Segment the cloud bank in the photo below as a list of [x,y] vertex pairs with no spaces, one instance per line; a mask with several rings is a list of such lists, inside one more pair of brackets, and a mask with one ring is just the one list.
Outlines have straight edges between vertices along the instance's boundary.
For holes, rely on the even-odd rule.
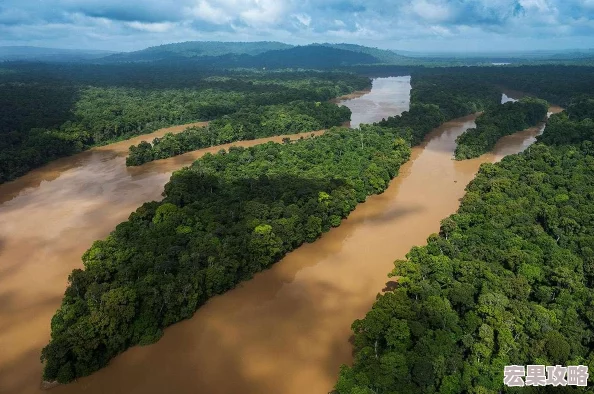
[[3,0],[0,4],[0,45],[34,45],[73,48],[128,50],[140,49],[146,46],[178,41],[201,40],[251,41],[260,40],[280,41],[298,44],[314,42],[348,42],[394,49],[419,50],[474,50],[472,51],[594,47],[594,4],[594,0],[397,0],[390,1],[368,0],[138,0],[131,2],[119,0]]

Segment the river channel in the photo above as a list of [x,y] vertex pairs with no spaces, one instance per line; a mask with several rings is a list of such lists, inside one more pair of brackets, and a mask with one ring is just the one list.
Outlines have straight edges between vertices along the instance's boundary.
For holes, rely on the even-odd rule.
[[[456,137],[474,124],[475,115],[447,123],[430,134],[422,145],[414,148],[411,158],[383,194],[368,198],[338,228],[334,228],[315,242],[298,248],[272,267],[223,295],[214,297],[191,318],[166,329],[163,337],[154,345],[132,348],[115,358],[106,368],[77,382],[52,389],[50,393],[138,393],[279,394],[326,393],[332,389],[340,365],[351,361],[350,324],[363,316],[386,284],[395,259],[403,258],[412,246],[423,244],[430,234],[439,230],[439,221],[456,210],[465,188],[483,162],[493,162],[526,148],[543,128],[533,128],[502,139],[493,152],[477,159],[458,162],[452,160]],[[59,306],[70,271],[82,266],[80,257],[95,239],[103,238],[143,202],[158,199],[172,171],[190,163],[205,153],[218,151],[221,147],[206,149],[132,168],[125,168],[125,155],[129,144],[163,135],[164,131],[99,148],[53,162],[14,181],[0,186],[0,393],[39,393],[42,367],[39,361],[40,350],[48,342],[51,317]],[[353,111],[351,126],[380,120],[409,108],[410,77],[376,78],[369,93],[342,101]],[[250,146],[267,141],[281,141],[283,136],[226,145]],[[180,126],[167,131],[181,131]]]

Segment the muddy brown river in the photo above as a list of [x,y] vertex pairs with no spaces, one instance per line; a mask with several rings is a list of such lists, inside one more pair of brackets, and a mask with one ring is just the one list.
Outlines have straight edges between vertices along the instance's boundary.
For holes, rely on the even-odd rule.
[[[439,230],[439,221],[456,210],[466,185],[473,177],[481,162],[491,162],[526,148],[542,128],[534,128],[502,139],[493,153],[477,159],[460,162],[451,160],[457,136],[474,124],[474,116],[447,123],[432,132],[421,146],[414,148],[411,160],[402,167],[399,175],[382,195],[372,196],[345,220],[314,243],[302,246],[269,269],[224,295],[213,298],[191,318],[166,329],[163,338],[154,345],[132,348],[114,359],[107,368],[74,383],[52,389],[51,394],[72,393],[208,393],[281,394],[326,393],[332,389],[340,365],[351,361],[350,328],[352,321],[363,316],[386,283],[395,259],[402,258],[413,245],[424,244],[427,236]],[[103,238],[143,202],[158,198],[172,171],[190,163],[206,152],[217,152],[221,147],[206,149],[132,168],[125,168],[125,155],[129,145],[165,133],[161,132],[96,149],[56,161],[17,180],[0,186],[0,393],[39,393],[42,367],[39,361],[40,350],[48,342],[51,317],[59,306],[71,269],[83,266],[80,257],[95,239]],[[352,124],[375,121],[408,109],[409,77],[375,79],[370,93],[344,101],[353,111]],[[283,136],[234,144],[248,146],[267,141],[282,141]]]

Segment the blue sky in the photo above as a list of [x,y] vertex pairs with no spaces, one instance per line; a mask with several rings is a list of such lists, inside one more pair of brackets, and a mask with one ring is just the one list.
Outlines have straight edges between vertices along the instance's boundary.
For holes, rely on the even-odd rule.
[[247,41],[266,40],[300,44],[315,42],[346,42],[391,49],[427,51],[482,51],[577,48],[594,48],[594,0],[396,0],[390,1],[368,0],[98,0],[0,0],[0,45],[31,45],[52,47],[118,50],[134,50],[170,42],[197,40]]

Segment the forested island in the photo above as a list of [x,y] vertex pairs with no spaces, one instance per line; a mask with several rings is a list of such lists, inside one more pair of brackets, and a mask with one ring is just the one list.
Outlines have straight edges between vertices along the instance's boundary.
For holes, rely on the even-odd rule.
[[[51,341],[42,349],[43,380],[67,383],[97,371],[129,347],[157,342],[166,327],[190,317],[207,301],[277,263],[283,256],[335,227],[370,196],[384,192],[417,145],[424,141],[429,132],[447,121],[481,112],[475,127],[457,139],[456,159],[474,158],[492,149],[499,138],[544,121],[549,102],[567,107],[565,112],[551,116],[536,145],[495,165],[484,165],[469,187],[458,212],[442,221],[440,233],[429,237],[427,246],[413,248],[393,269],[396,287],[381,294],[366,317],[353,323],[355,363],[342,368],[335,389],[336,394],[501,392],[504,364],[584,364],[594,369],[593,339],[594,225],[592,214],[594,190],[594,74],[591,67],[556,65],[519,65],[500,67],[475,67],[462,59],[412,59],[387,50],[344,44],[295,46],[267,41],[263,43],[185,43],[155,47],[125,54],[81,54],[92,60],[64,63],[7,62],[0,64],[0,183],[10,181],[55,159],[173,125],[209,120],[208,127],[193,128],[132,146],[125,164],[133,166],[231,142],[328,128],[322,136],[209,153],[189,166],[173,173],[159,201],[146,202],[103,239],[97,241],[82,255],[83,267],[72,271],[60,306],[51,321]],[[337,127],[350,119],[350,109],[328,102],[335,97],[370,88],[373,76],[411,75],[410,110],[355,129]],[[137,191],[142,168],[124,169],[122,177],[109,182],[115,188]],[[536,97],[501,105],[501,92],[512,88]],[[104,214],[110,198],[89,216]],[[95,189],[104,189],[103,178],[96,176]],[[126,218],[112,214],[115,223]]]
[[142,142],[138,145],[129,147],[130,152],[125,164],[129,166],[136,166],[154,160],[167,158],[197,149],[229,143],[236,141],[319,130],[339,125],[350,120],[351,111],[346,107],[327,102],[316,102],[296,101],[287,104],[266,106],[247,106],[232,114],[212,121],[205,127],[193,127],[177,134],[168,133],[164,137],[154,139],[152,143]]
[[502,105],[491,107],[479,116],[476,121],[476,128],[469,129],[464,133],[458,137],[455,155],[456,160],[470,159],[491,151],[499,139],[504,136],[532,127],[545,120],[549,105],[546,101],[539,99],[529,97],[525,97],[515,102],[508,102]]
[[[390,276],[397,278],[398,286],[380,296],[364,319],[355,321],[352,326],[355,336],[355,361],[352,367],[343,366],[334,393],[494,393],[503,391],[503,366],[512,364],[585,365],[594,369],[593,315],[594,285],[594,150],[592,139],[594,131],[594,100],[582,97],[571,101],[566,112],[552,116],[539,142],[521,154],[506,157],[499,164],[483,164],[479,173],[467,188],[467,192],[457,213],[442,221],[440,233],[429,236],[427,246],[412,248],[404,261],[397,261]],[[550,392],[545,387],[524,387],[523,391],[533,393]],[[560,392],[582,392],[579,388],[567,387],[556,389]]]
[[[61,307],[52,320],[52,338],[41,354],[45,364],[44,379],[65,383],[89,374],[106,365],[114,356],[133,345],[150,343],[159,339],[165,327],[188,317],[210,297],[225,292],[281,258],[304,242],[313,242],[322,233],[339,224],[367,196],[382,192],[410,155],[410,145],[419,143],[426,133],[453,114],[450,104],[443,113],[437,103],[450,103],[443,94],[437,98],[412,94],[414,100],[426,97],[427,103],[418,102],[412,115],[407,112],[386,121],[390,126],[364,125],[357,129],[336,128],[319,137],[280,144],[270,143],[247,149],[235,148],[199,159],[190,167],[176,172],[166,186],[163,201],[144,204],[103,241],[98,241],[83,256],[84,270],[73,270]],[[491,102],[494,106],[501,97],[484,91],[468,92],[462,84],[459,91],[451,90],[452,100],[464,94],[464,107],[453,111],[461,114]],[[444,86],[453,87],[452,80],[444,80]]]
[[[129,138],[133,136],[151,132],[164,127],[218,118],[248,108],[293,102],[297,100],[315,102],[324,101],[371,86],[369,78],[338,72],[298,72],[261,74],[257,72],[223,72],[216,76],[209,72],[196,75],[194,70],[172,66],[116,66],[103,69],[92,66],[67,66],[62,70],[26,65],[21,72],[0,74],[0,183],[6,182],[54,159],[76,153],[91,147]],[[168,88],[162,88],[163,81],[156,80],[160,73],[166,71],[174,73]],[[129,70],[140,73],[123,82],[114,81],[108,71],[120,77],[128,74]],[[185,79],[189,86],[172,88]]]
[[[293,101],[322,102],[341,95],[369,88],[370,79],[361,75],[413,75],[413,83],[425,83],[425,88],[418,85],[412,94],[421,95],[417,103],[436,102],[448,119],[472,112],[468,102],[461,102],[463,95],[449,103],[438,97],[447,98],[450,85],[435,81],[445,80],[461,82],[467,91],[483,89],[493,94],[505,87],[526,92],[555,104],[566,106],[573,95],[586,94],[594,90],[594,77],[589,67],[555,65],[511,67],[433,67],[411,64],[399,66],[356,66],[356,59],[360,54],[394,62],[387,53],[364,47],[336,46],[337,50],[354,52],[354,64],[344,63],[335,67],[335,71],[299,70],[278,70],[270,71],[221,68],[188,60],[185,56],[158,62],[111,62],[104,64],[62,64],[58,66],[40,63],[8,62],[0,64],[0,183],[8,181],[57,158],[71,155],[91,147],[125,139],[164,127],[214,119],[233,114],[245,107],[287,104]],[[248,45],[243,50],[230,46],[229,51],[258,52],[257,47]],[[260,53],[269,53],[273,46],[265,43]],[[187,47],[167,49],[177,53]],[[325,50],[320,46],[304,50]],[[485,106],[480,104],[473,110],[483,110]],[[422,95],[435,96],[429,100]],[[279,55],[289,55],[280,50]]]
[[402,115],[388,118],[376,123],[377,126],[395,128],[408,127],[408,138],[414,146],[421,143],[428,132],[437,127],[444,122],[452,119],[469,115],[473,113],[498,107],[501,99],[501,92],[492,85],[469,80],[459,75],[438,76],[429,74],[418,74],[411,79],[411,103],[410,110],[403,113]]

